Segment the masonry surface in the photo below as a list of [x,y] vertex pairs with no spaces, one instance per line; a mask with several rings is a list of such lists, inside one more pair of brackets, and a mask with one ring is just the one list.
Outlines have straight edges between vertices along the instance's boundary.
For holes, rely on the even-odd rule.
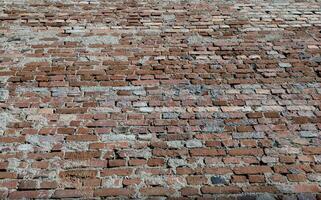
[[0,199],[47,199],[51,198],[94,199],[128,199],[191,199],[195,198],[267,200],[286,199],[312,200],[321,198],[321,110],[321,1],[263,1],[145,0],[84,1],[72,0],[0,0]]

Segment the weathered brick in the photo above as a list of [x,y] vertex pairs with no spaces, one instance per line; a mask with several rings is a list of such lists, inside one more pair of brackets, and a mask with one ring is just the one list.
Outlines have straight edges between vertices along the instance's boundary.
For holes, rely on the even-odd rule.
[[36,198],[41,199],[45,198],[49,198],[50,196],[50,192],[46,190],[39,190],[35,191],[14,191],[9,193],[9,199],[17,199],[30,198],[28,199]]
[[188,176],[187,178],[186,176],[187,183],[191,185],[201,185],[206,183],[207,182],[207,178],[203,176]]
[[253,148],[249,148],[247,149],[233,149],[228,151],[228,153],[229,155],[238,156],[252,155],[255,156],[262,156],[263,154],[263,150],[261,149]]
[[145,196],[170,196],[170,195],[173,191],[173,189],[169,188],[155,187],[151,187],[149,188],[144,188],[140,189],[140,193]]
[[191,149],[190,152],[191,156],[213,156],[226,155],[225,150],[218,149],[214,149],[200,148],[194,148],[196,149]]
[[309,192],[312,193],[316,193],[320,192],[320,187],[316,184],[311,184],[305,183],[303,184],[295,185],[294,190],[294,192],[300,193],[304,193],[308,192],[309,194]]
[[235,167],[233,170],[235,174],[256,174],[267,173],[272,172],[271,168],[267,166],[248,166],[246,167]]
[[101,171],[101,176],[110,176],[114,175],[121,176],[128,176],[132,174],[133,170],[132,168],[124,168],[120,169],[116,168],[117,169],[106,169]]
[[147,161],[147,165],[152,166],[160,166],[164,165],[165,162],[164,159],[160,158],[152,158]]
[[310,146],[312,147],[303,147],[302,149],[304,154],[320,154],[321,152],[321,147],[314,147]]
[[121,197],[130,197],[134,195],[134,191],[132,189],[118,188],[103,188],[101,189],[96,189],[94,192],[94,196],[97,197],[108,197],[112,196]]
[[73,170],[63,171],[59,173],[59,176],[62,177],[72,177],[87,178],[89,177],[94,178],[96,176],[97,172],[98,171],[92,170],[82,170],[78,169],[80,170]]
[[199,190],[197,188],[187,187],[186,188],[182,188],[180,191],[182,196],[188,196],[188,197],[193,195],[197,195],[199,194]]
[[52,197],[57,198],[77,198],[82,197],[89,198],[93,196],[93,191],[91,190],[85,189],[80,190],[72,189],[65,189],[63,190],[56,190]]
[[230,194],[235,193],[240,193],[241,191],[241,189],[239,187],[235,186],[204,186],[201,188],[201,192],[207,194],[213,194],[226,193]]

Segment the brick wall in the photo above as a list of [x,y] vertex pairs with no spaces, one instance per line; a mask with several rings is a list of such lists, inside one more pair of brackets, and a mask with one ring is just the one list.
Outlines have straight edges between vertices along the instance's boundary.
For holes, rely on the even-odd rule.
[[285,196],[291,199],[316,199],[320,191],[321,177],[321,81],[321,18],[320,1],[264,1],[144,0],[85,1],[71,0],[0,0],[0,199],[39,198],[69,198],[98,199],[118,197],[143,199],[150,197],[198,197],[272,200]]

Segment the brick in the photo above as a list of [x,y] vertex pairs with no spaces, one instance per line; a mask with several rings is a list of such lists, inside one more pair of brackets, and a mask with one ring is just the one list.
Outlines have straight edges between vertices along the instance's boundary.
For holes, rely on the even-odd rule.
[[17,178],[17,174],[16,173],[8,172],[0,172],[0,179],[13,179]]
[[92,152],[66,152],[65,155],[65,159],[80,160],[87,160],[92,158],[96,158],[100,156],[100,152],[94,151]]
[[132,197],[134,195],[134,191],[131,189],[115,188],[103,188],[101,189],[96,189],[94,192],[94,196],[97,197],[109,197],[113,196],[122,197]]
[[288,181],[287,180],[286,177],[278,174],[271,176],[271,180],[274,182],[280,183],[284,183]]
[[97,171],[93,170],[69,170],[67,171],[63,171],[59,173],[59,176],[62,177],[74,177],[85,178],[90,177],[92,178],[96,176],[97,175]]
[[280,116],[278,112],[265,112],[264,115],[265,118],[280,118]]
[[295,161],[295,157],[293,156],[280,156],[279,159],[280,162],[283,163],[294,163]]
[[15,199],[30,198],[28,199],[35,198],[40,198],[38,199],[45,198],[49,198],[50,196],[50,192],[46,190],[38,190],[36,191],[14,191],[9,193],[9,199]]
[[304,154],[309,154],[307,155],[316,154],[320,154],[321,152],[321,147],[303,147],[302,149]]
[[308,184],[307,183],[303,184],[295,185],[294,190],[294,192],[299,193],[307,192],[310,193],[308,192],[312,193],[316,193],[320,192],[320,187],[316,184]]
[[18,181],[16,180],[1,180],[0,183],[0,187],[6,188],[9,189],[13,189],[17,188],[18,184]]
[[311,122],[311,119],[308,117],[293,117],[293,122],[296,124],[306,124]]
[[18,188],[22,190],[25,189],[37,189],[38,185],[37,181],[31,180],[23,180],[19,182]]
[[148,188],[142,188],[140,189],[140,193],[145,196],[170,196],[170,195],[173,191],[174,190],[169,188],[155,187],[150,188],[152,187]]
[[186,180],[188,184],[193,185],[201,185],[207,182],[207,178],[203,176],[189,176],[185,178],[187,179]]
[[143,181],[139,178],[134,178],[132,179],[125,179],[123,180],[123,184],[127,186],[128,185],[138,185]]
[[287,174],[287,177],[289,181],[294,182],[303,182],[307,180],[305,175],[303,174]]
[[66,189],[64,190],[56,190],[53,195],[54,198],[74,198],[85,197],[89,198],[93,196],[93,191],[91,190],[86,189],[81,190],[71,189]]
[[106,169],[101,171],[101,176],[110,176],[114,175],[121,176],[128,176],[132,174],[133,170],[132,168],[124,168],[120,169],[116,168],[117,169]]
[[143,159],[132,159],[128,161],[128,164],[131,166],[138,166],[146,164],[147,161]]
[[260,112],[255,112],[251,113],[247,113],[247,117],[250,118],[262,118],[263,116],[264,115]]
[[224,150],[218,149],[214,149],[198,148],[194,148],[196,149],[191,149],[190,152],[191,156],[217,156],[224,155],[226,154]]
[[164,165],[165,162],[164,159],[160,158],[152,158],[148,160],[147,163],[148,166],[160,166]]
[[254,130],[251,126],[238,126],[237,129],[238,132],[250,132]]
[[199,190],[197,188],[187,187],[186,188],[182,188],[180,191],[182,196],[190,196],[197,195],[199,194]]
[[246,149],[233,149],[229,151],[228,152],[229,155],[236,156],[242,156],[249,155],[258,156],[262,156],[263,154],[263,150],[261,149],[253,148],[250,148]]
[[252,187],[248,187],[242,188],[243,191],[247,193],[268,193],[272,194],[277,193],[279,192],[277,188],[274,186],[250,186]]
[[232,177],[232,181],[230,182],[235,183],[243,183],[247,181],[247,180],[246,176],[234,175]]
[[43,189],[54,189],[58,187],[58,185],[56,181],[44,181],[40,183],[40,188]]
[[108,163],[108,167],[115,167],[126,166],[126,161],[125,160],[117,159],[115,160],[109,160]]
[[235,186],[205,186],[201,188],[201,192],[207,194],[213,194],[226,193],[230,194],[235,193],[240,193],[241,191],[241,189],[239,187]]
[[235,174],[256,174],[267,173],[272,172],[271,168],[267,166],[249,166],[247,167],[235,167],[233,170]]
[[249,178],[249,182],[252,183],[264,183],[265,181],[265,177],[262,175],[250,175]]
[[88,127],[114,127],[118,124],[117,123],[116,121],[106,120],[100,120],[98,121],[92,122],[87,124]]

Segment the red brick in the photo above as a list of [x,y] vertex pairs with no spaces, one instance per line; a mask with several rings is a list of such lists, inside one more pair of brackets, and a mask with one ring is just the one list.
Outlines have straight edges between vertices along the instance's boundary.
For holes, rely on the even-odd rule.
[[303,184],[295,185],[294,190],[294,192],[299,193],[319,193],[321,191],[319,186],[317,185],[319,184],[311,184],[305,183]]
[[123,185],[127,186],[128,185],[137,185],[141,183],[143,181],[139,178],[135,178],[131,179],[124,179],[123,181]]
[[95,170],[88,170],[84,169],[86,170],[75,170],[61,171],[59,174],[60,177],[74,177],[85,178],[89,177],[93,178],[96,177],[97,173],[97,171]]
[[100,156],[100,152],[96,151],[92,151],[94,152],[67,152],[65,153],[65,157],[66,159],[79,160],[86,160],[94,158],[98,158]]
[[265,118],[280,118],[280,116],[278,112],[265,112],[264,115]]
[[247,181],[247,180],[246,176],[238,175],[233,175],[232,178],[232,182],[235,183],[243,183]]
[[93,191],[88,189],[77,190],[75,189],[66,189],[62,190],[56,190],[53,195],[54,198],[75,198],[84,197],[89,198],[93,196]]
[[83,184],[84,186],[89,188],[93,188],[97,187],[101,185],[101,179],[97,178],[91,178],[83,180]]
[[295,156],[280,156],[279,159],[280,162],[283,163],[294,163],[296,159],[295,160]]
[[249,118],[262,118],[263,116],[264,115],[260,112],[254,112],[252,113],[248,113],[247,116]]
[[190,196],[199,195],[199,190],[197,188],[187,187],[186,188],[182,188],[180,191],[182,196]]
[[9,189],[15,189],[18,185],[18,180],[0,180],[0,187],[6,188]]
[[121,168],[116,168],[114,169],[106,169],[101,171],[101,176],[110,176],[114,175],[123,176],[128,176],[132,174],[133,173],[133,169],[131,168],[125,168],[119,169]]
[[164,159],[160,158],[152,158],[148,160],[147,163],[148,166],[160,166],[164,165],[165,162]]
[[58,128],[57,131],[58,134],[73,134],[75,131],[75,129],[73,128]]
[[256,174],[267,173],[272,172],[271,168],[267,166],[248,166],[246,167],[235,167],[233,170],[235,174]]
[[277,188],[274,186],[270,186],[265,185],[261,186],[253,186],[242,188],[243,191],[247,193],[273,193],[271,194],[277,193],[279,192]]
[[263,155],[263,151],[262,149],[254,148],[249,148],[247,149],[233,149],[228,151],[228,154],[234,156],[244,156],[248,155],[257,156],[261,156]]
[[306,154],[310,154],[308,155],[313,154],[313,155],[316,154],[321,154],[321,147],[302,147],[303,153]]
[[249,182],[252,183],[264,183],[265,181],[265,177],[262,175],[250,175],[249,178]]
[[186,179],[188,184],[191,185],[201,185],[206,183],[207,182],[207,178],[204,176],[187,176]]
[[241,189],[239,187],[235,186],[204,186],[201,188],[201,192],[205,194],[211,194],[228,193],[228,194],[235,193],[240,193],[241,191]]
[[115,160],[109,160],[108,162],[108,166],[111,167],[115,167],[126,166],[126,160],[117,159]]
[[251,126],[238,126],[237,129],[238,132],[250,132],[254,131],[253,127]]
[[0,179],[13,179],[17,178],[17,174],[16,173],[8,172],[0,172]]
[[112,196],[121,197],[132,197],[134,194],[134,190],[130,189],[120,188],[103,188],[101,189],[96,189],[94,192],[94,196],[97,197],[108,197]]
[[26,198],[30,199],[35,198],[41,199],[45,198],[49,198],[50,196],[50,192],[47,190],[39,190],[35,191],[14,191],[9,193],[9,199],[19,199]]
[[54,189],[58,187],[58,185],[56,181],[42,181],[40,184],[40,188],[43,189]]
[[303,182],[307,180],[306,176],[303,174],[287,174],[287,177],[290,182]]
[[155,187],[150,187],[148,188],[142,188],[140,189],[140,193],[145,196],[170,196],[171,192],[172,194],[174,190],[169,188]]
[[38,185],[37,181],[35,180],[23,180],[19,181],[19,183],[18,187],[20,190],[25,189],[37,189]]
[[311,119],[310,121],[310,118],[306,117],[293,117],[293,123],[298,124],[305,124],[310,123]]
[[8,162],[0,162],[0,169],[3,170],[7,169],[8,165]]
[[66,139],[68,141],[97,141],[98,137],[94,135],[87,135],[83,134],[81,135],[75,135],[67,136]]
[[190,152],[191,156],[215,156],[226,155],[225,150],[219,149],[211,149],[201,148],[197,148],[195,149],[191,149]]
[[146,164],[147,161],[143,159],[130,159],[128,162],[130,166],[138,166]]

